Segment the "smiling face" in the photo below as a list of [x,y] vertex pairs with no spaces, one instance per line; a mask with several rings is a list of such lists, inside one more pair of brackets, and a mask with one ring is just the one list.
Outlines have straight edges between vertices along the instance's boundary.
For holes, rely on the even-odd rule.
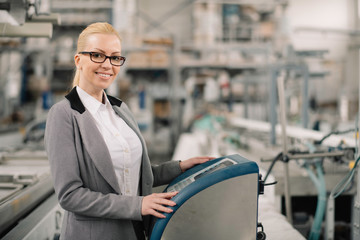
[[[111,65],[110,59],[106,59],[104,63],[96,63],[91,60],[89,54],[75,54],[75,63],[78,70],[80,74],[79,86],[84,90],[91,95],[101,98],[103,90],[109,87],[116,77],[121,67]],[[84,51],[89,52],[95,52],[102,53],[108,56],[121,56],[121,43],[119,39],[116,35],[112,34],[93,34],[88,37]]]

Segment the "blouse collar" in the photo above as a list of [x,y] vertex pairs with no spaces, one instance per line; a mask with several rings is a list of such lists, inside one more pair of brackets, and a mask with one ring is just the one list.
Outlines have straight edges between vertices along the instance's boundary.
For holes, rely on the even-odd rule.
[[[74,87],[70,92],[70,93],[65,96],[69,101],[71,105],[71,108],[77,111],[82,114],[86,109],[83,102],[82,101],[77,90],[77,87]],[[119,99],[106,94],[105,93],[106,98],[112,106],[116,106],[120,107],[122,103],[123,102]],[[102,104],[95,99],[93,100],[97,101],[100,104]]]

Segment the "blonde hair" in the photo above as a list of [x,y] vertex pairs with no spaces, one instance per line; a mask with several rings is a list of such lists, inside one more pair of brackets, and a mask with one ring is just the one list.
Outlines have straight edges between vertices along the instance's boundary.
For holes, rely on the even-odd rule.
[[[99,22],[88,25],[82,32],[81,32],[78,38],[77,47],[76,53],[83,51],[84,51],[87,43],[88,37],[94,34],[113,34],[117,36],[121,43],[121,38],[119,34],[113,27],[111,24],[104,22]],[[73,79],[72,87],[78,86],[80,78],[80,73],[78,69],[77,68]]]

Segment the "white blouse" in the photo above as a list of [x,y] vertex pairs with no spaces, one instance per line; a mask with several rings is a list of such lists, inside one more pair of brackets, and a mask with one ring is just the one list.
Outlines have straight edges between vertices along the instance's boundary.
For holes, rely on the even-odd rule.
[[105,104],[102,103],[77,86],[76,89],[81,100],[85,107],[91,114],[94,118],[98,129],[102,135],[108,148],[119,184],[122,195],[129,195],[133,196],[138,195],[139,187],[140,170],[142,154],[142,146],[139,138],[136,134],[126,123],[120,116],[116,114],[105,94]]

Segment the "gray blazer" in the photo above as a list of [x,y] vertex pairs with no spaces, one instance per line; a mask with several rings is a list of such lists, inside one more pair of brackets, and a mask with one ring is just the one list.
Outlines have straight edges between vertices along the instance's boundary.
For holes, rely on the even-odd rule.
[[140,139],[143,149],[140,182],[141,196],[124,196],[121,192],[107,147],[90,113],[86,110],[74,88],[63,100],[56,104],[50,109],[46,125],[45,138],[45,145],[48,156],[55,189],[59,203],[65,211],[64,219],[61,234],[61,239],[70,240],[95,240],[122,239],[131,240],[136,238],[131,220],[143,220],[146,231],[149,231],[149,217],[142,217],[141,213],[142,197],[151,194],[152,187],[167,184],[182,172],[177,161],[170,161],[157,166],[151,166],[146,145],[135,120],[127,106],[119,99],[109,96],[109,100],[117,114],[133,129]]

